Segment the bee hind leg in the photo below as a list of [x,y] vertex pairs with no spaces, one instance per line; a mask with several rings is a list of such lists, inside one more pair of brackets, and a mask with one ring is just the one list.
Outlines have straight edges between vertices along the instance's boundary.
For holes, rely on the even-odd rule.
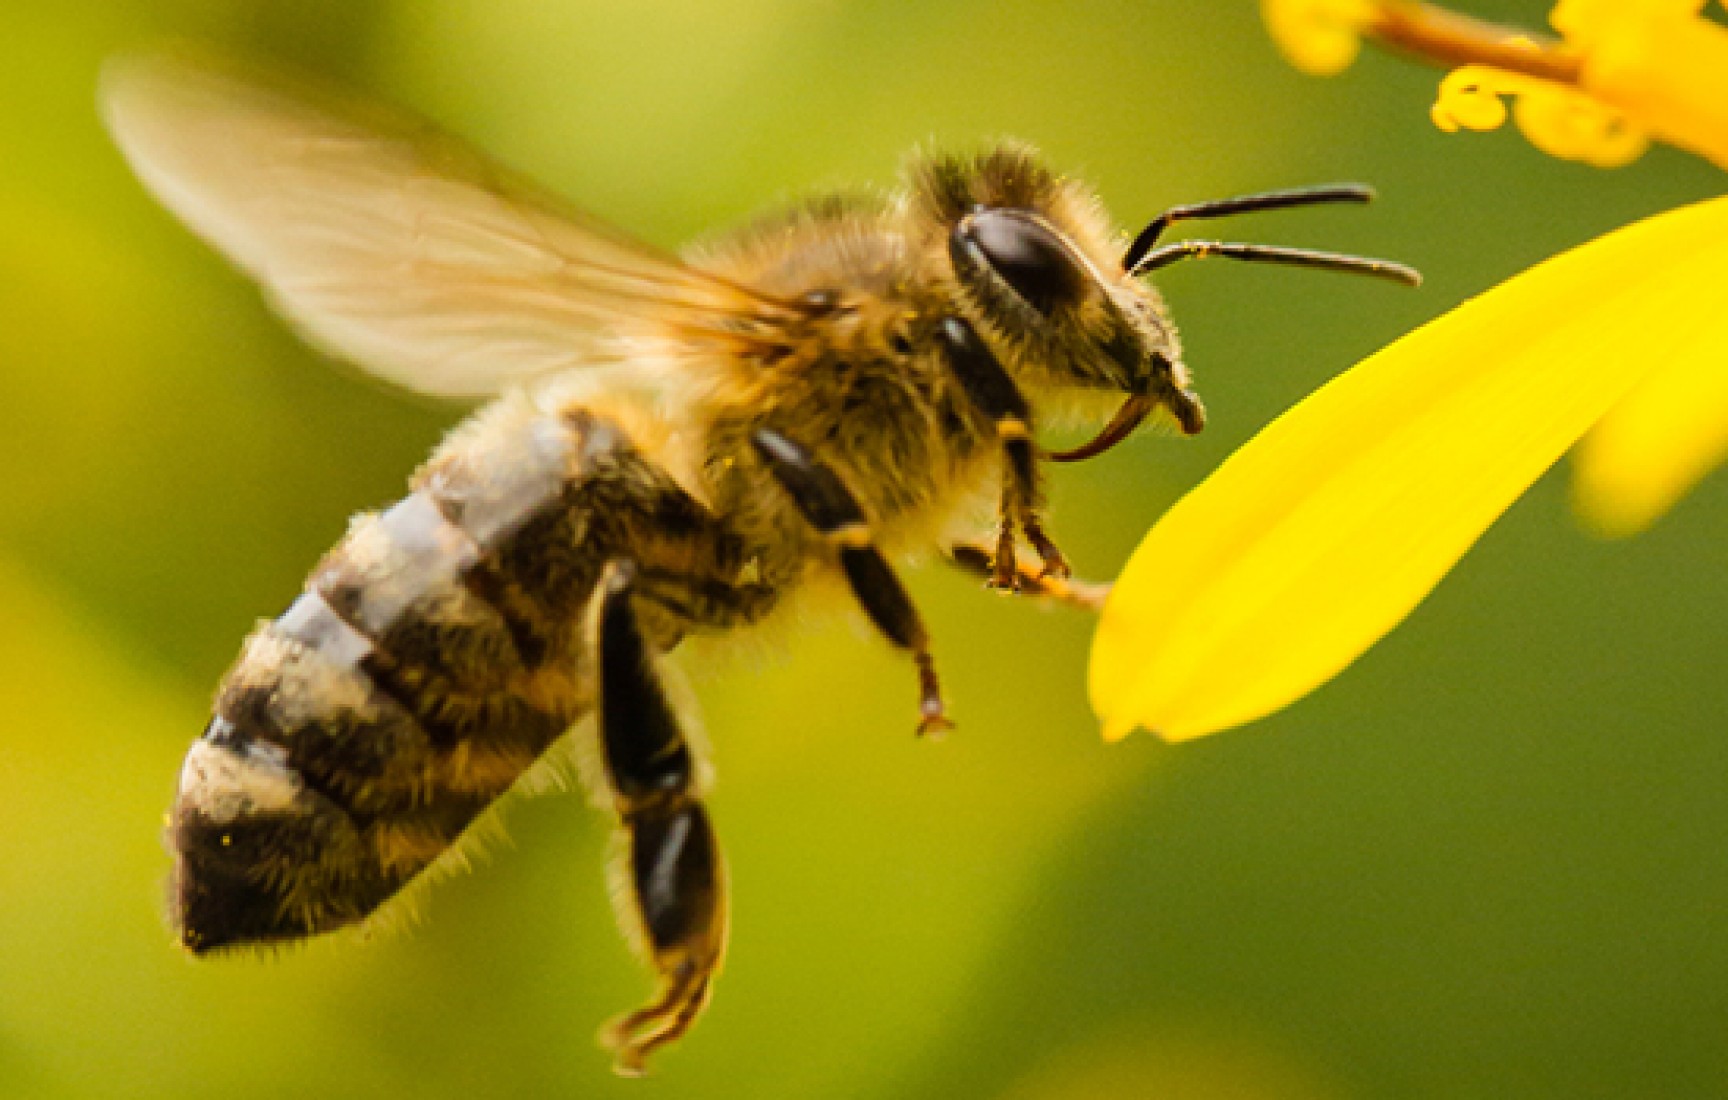
[[914,603],[874,541],[861,506],[832,470],[818,461],[806,448],[771,428],[760,428],[753,435],[754,448],[805,519],[836,548],[839,563],[857,600],[880,632],[894,645],[911,653],[918,672],[920,695],[919,735],[936,734],[954,727],[947,717],[927,631]]
[[636,931],[659,977],[659,993],[652,1003],[611,1023],[601,1033],[602,1042],[616,1052],[615,1070],[630,1077],[644,1073],[646,1055],[686,1033],[706,1004],[725,949],[726,923],[724,871],[717,841],[700,797],[695,757],[655,668],[656,652],[644,635],[632,603],[635,566],[617,560],[606,567],[597,598],[593,627],[599,691],[599,737],[606,780],[618,813],[626,850],[621,869],[624,888],[615,893],[623,922]]

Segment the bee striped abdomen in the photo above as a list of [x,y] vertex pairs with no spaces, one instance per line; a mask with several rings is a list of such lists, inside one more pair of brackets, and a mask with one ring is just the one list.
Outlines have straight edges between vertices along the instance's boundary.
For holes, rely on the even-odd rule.
[[282,616],[253,633],[218,693],[213,721],[186,758],[173,811],[169,840],[178,857],[172,899],[183,942],[193,951],[301,937],[362,919],[440,856],[592,703],[574,630],[604,557],[582,542],[605,532],[588,530],[598,452],[621,448],[623,436],[604,422],[504,404],[476,418],[437,452],[407,497],[382,513],[361,515],[309,579],[306,590]]

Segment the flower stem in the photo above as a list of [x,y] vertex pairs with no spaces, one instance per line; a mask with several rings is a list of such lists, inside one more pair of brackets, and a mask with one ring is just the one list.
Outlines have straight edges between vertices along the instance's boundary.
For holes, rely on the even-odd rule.
[[1416,0],[1383,0],[1373,6],[1375,12],[1363,29],[1379,43],[1441,67],[1449,68],[1475,63],[1576,88],[1583,59],[1556,39],[1484,21]]

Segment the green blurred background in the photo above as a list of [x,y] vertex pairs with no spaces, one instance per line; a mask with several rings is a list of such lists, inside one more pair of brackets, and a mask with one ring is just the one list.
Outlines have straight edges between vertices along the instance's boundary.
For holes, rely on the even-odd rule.
[[[164,35],[212,40],[307,67],[419,109],[613,221],[669,246],[825,183],[888,182],[909,147],[1019,135],[1095,183],[1124,223],[1170,204],[1279,185],[1353,177],[1381,187],[1379,206],[1243,218],[1228,235],[1396,256],[1427,272],[1425,289],[1218,262],[1177,267],[1162,278],[1213,420],[1196,440],[1152,436],[1056,478],[1053,526],[1084,573],[1108,577],[1157,514],[1271,417],[1366,352],[1540,258],[1642,215],[1721,190],[1719,173],[1669,150],[1609,174],[1544,159],[1513,133],[1445,137],[1424,122],[1435,74],[1374,56],[1332,82],[1302,78],[1277,59],[1250,4],[759,1],[605,4],[566,0],[7,0],[0,49],[0,635],[0,1096],[1232,1097],[1728,1097],[1728,572],[1728,479],[1713,479],[1645,538],[1604,544],[1576,532],[1556,474],[1521,501],[1407,625],[1316,697],[1254,727],[1184,746],[1100,743],[1083,694],[1088,625],[1079,616],[996,599],[933,567],[915,574],[961,729],[942,744],[912,738],[911,670],[853,621],[815,625],[787,650],[696,673],[720,778],[712,800],[736,886],[733,949],[709,1017],[641,1083],[612,1079],[592,1032],[649,990],[616,934],[602,878],[607,823],[573,796],[518,800],[507,814],[514,842],[470,875],[439,885],[414,933],[194,964],[174,949],[162,917],[160,823],[180,758],[245,630],[285,605],[352,511],[385,502],[460,411],[391,393],[300,348],[244,282],[143,195],[96,123],[93,85],[104,56]],[[1472,10],[1541,26],[1544,5],[1482,2]]]

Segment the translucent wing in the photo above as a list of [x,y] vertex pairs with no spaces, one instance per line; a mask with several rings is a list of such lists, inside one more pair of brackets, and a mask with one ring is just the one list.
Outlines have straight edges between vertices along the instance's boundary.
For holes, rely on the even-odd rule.
[[165,51],[118,59],[103,74],[101,97],[106,122],[139,176],[163,203],[264,286],[273,303],[319,347],[411,389],[447,396],[480,395],[533,375],[617,359],[616,335],[640,321],[689,340],[733,340],[790,308],[764,295],[690,267],[572,211],[422,122],[193,52]]

